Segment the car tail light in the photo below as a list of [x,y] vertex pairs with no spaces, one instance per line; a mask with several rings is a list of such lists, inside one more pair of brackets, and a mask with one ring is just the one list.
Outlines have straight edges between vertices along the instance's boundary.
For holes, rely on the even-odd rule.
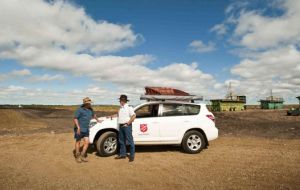
[[205,115],[214,122],[215,122],[215,117],[213,115],[209,114],[210,115]]

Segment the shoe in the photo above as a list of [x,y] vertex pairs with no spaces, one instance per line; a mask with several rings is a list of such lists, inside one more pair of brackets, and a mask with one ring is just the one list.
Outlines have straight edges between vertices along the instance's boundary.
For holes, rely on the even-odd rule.
[[83,154],[81,154],[80,158],[82,162],[88,162],[87,156]]
[[133,162],[134,161],[134,157],[130,157],[129,160],[129,162]]
[[80,154],[75,154],[75,160],[77,163],[81,163],[81,161]]
[[126,159],[126,156],[118,156],[116,157],[114,158],[116,159]]

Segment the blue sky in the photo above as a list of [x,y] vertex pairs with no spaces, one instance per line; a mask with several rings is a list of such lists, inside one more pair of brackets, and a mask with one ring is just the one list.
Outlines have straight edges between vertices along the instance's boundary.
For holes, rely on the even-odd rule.
[[[150,54],[155,56],[156,60],[148,66],[154,68],[167,65],[173,62],[182,62],[186,63],[197,62],[201,65],[201,69],[205,72],[213,73],[222,80],[229,76],[221,70],[230,64],[238,62],[237,58],[231,55],[225,49],[211,53],[201,54],[189,52],[188,44],[195,39],[201,39],[205,42],[213,40],[218,44],[215,34],[209,31],[215,24],[221,22],[224,18],[224,11],[230,1],[175,1],[167,0],[165,1],[88,1],[83,4],[79,3],[83,1],[75,1],[75,3],[83,6],[91,16],[97,20],[105,19],[110,22],[115,23],[131,24],[134,31],[142,35],[145,41],[137,46],[117,53],[119,55],[146,54]],[[219,48],[223,48],[222,41]]]
[[78,104],[84,96],[90,96],[98,104],[113,104],[120,93],[127,93],[136,104],[144,86],[165,86],[183,89],[193,94],[202,95],[207,99],[224,97],[230,82],[235,94],[246,94],[248,104],[257,104],[258,100],[269,95],[272,88],[275,96],[283,96],[287,103],[297,103],[295,96],[300,95],[300,55],[299,48],[300,24],[296,21],[300,13],[300,2],[290,0],[242,1],[193,0],[181,1],[140,1],[82,1],[78,0],[60,1],[50,1],[34,0],[29,2],[19,1],[1,1],[0,6],[1,27],[0,32],[0,104],[10,103],[39,104]]

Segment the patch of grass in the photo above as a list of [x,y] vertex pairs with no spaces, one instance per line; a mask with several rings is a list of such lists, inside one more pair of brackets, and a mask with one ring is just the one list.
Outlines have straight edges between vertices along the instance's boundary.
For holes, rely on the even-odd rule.
[[[0,105],[0,108],[7,109],[18,109],[16,108],[22,109],[61,109],[67,110],[74,111],[81,105],[36,105],[32,104],[34,105],[22,105],[21,108],[17,105]],[[117,105],[94,105],[92,106],[95,111],[104,112],[117,112],[119,108],[119,106]]]

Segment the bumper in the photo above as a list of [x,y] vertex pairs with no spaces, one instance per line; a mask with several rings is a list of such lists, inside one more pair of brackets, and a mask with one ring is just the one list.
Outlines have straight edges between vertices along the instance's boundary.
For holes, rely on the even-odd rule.
[[207,135],[207,140],[210,141],[214,140],[218,138],[218,134],[219,130],[215,127],[211,128],[209,132],[205,135]]

